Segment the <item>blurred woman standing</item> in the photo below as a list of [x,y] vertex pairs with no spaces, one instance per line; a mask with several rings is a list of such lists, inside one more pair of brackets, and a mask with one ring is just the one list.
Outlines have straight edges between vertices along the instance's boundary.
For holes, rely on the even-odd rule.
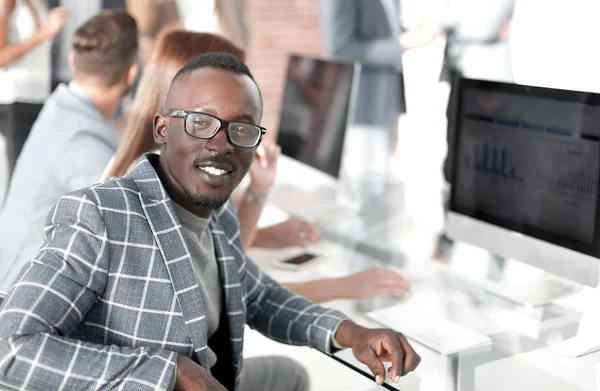
[[6,139],[9,178],[13,172],[17,159],[44,101],[50,93],[51,63],[51,40],[64,26],[68,18],[68,11],[63,8],[54,8],[49,12],[42,0],[0,0],[0,131]]

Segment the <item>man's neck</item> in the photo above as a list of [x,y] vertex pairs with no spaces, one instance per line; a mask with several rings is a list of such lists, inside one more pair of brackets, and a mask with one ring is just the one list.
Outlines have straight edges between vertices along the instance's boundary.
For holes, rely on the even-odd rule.
[[109,87],[105,87],[98,84],[89,82],[75,77],[72,82],[82,89],[85,93],[92,101],[105,120],[109,121],[113,119],[118,105],[122,98],[121,88],[117,86]]

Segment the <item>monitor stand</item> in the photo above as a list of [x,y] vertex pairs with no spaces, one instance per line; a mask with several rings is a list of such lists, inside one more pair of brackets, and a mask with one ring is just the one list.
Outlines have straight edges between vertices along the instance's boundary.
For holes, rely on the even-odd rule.
[[577,357],[592,353],[600,350],[600,333],[597,331],[600,330],[600,286],[590,290],[588,297],[587,295],[583,315],[576,336],[568,339],[562,342],[552,346],[553,350],[565,356],[572,357]]
[[[515,281],[506,278],[506,260],[494,256],[489,266],[488,275],[484,287],[488,292],[525,307],[537,307],[549,304],[566,296],[578,293],[583,290],[583,286],[545,272],[532,278]],[[583,313],[576,336],[551,346],[553,350],[565,356],[576,357],[600,351],[600,298],[600,286],[583,293],[586,299]]]
[[506,265],[507,260],[497,257],[492,257],[489,267],[489,272],[484,287],[488,292],[501,297],[511,302],[528,308],[537,307],[548,305],[561,298],[578,293],[582,290],[583,286],[572,282],[549,273],[543,272],[531,266],[523,264],[519,266],[531,268],[535,273],[529,277],[526,269],[521,273],[519,272],[519,279],[515,279],[507,276]]

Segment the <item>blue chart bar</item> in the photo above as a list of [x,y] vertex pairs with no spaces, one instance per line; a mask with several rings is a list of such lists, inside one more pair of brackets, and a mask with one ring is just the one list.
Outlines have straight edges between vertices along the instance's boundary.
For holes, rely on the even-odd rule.
[[473,156],[466,156],[465,159],[466,167],[477,171],[518,181],[523,181],[523,179],[517,175],[515,168],[510,166],[508,160],[508,153],[505,148],[499,149],[495,147],[491,147],[486,143],[475,146]]
[[565,176],[554,183],[551,184],[562,190],[566,190],[579,193],[592,195],[596,194],[598,183],[598,170],[591,173],[580,168],[569,170]]

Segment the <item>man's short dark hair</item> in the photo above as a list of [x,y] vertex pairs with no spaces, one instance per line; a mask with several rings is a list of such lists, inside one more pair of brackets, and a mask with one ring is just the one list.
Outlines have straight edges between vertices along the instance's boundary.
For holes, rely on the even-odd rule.
[[200,68],[209,67],[220,69],[232,72],[239,75],[246,75],[254,81],[254,79],[250,71],[244,62],[237,57],[229,53],[213,52],[209,52],[200,55],[187,62],[176,74],[173,79],[167,94],[167,99],[177,87],[187,80],[190,74],[195,70]]
[[73,49],[75,70],[96,79],[104,85],[109,86],[115,85],[136,59],[138,47],[138,32],[136,20],[124,10],[108,10],[100,13],[89,20],[77,29],[73,38]]

